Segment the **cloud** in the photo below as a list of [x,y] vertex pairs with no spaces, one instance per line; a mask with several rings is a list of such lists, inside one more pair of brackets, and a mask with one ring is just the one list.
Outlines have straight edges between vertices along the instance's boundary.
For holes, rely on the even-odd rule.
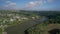
[[7,4],[3,6],[5,7],[4,8],[11,10],[15,10],[18,9],[17,4],[14,2],[8,1],[4,2]]
[[28,2],[30,3],[26,4],[26,7],[32,7],[36,5],[36,3],[34,2]]
[[6,3],[11,3],[11,1],[6,1]]
[[31,1],[26,4],[24,8],[26,9],[31,8],[35,6],[44,5],[42,4],[51,3],[54,1],[52,0],[34,0],[36,1]]
[[[32,8],[43,5],[47,3],[51,3],[55,0],[33,0],[35,1],[31,1],[25,4],[26,5],[22,7],[25,7],[21,9],[27,9]],[[17,3],[15,2],[10,1],[12,0],[6,0],[5,2],[5,0],[3,1],[7,4],[4,4],[3,9],[13,9],[11,10],[16,9],[20,9],[17,5]]]
[[35,6],[42,5],[46,3],[46,1],[38,0],[40,1],[31,1],[25,5],[25,8],[30,8]]
[[16,6],[16,3],[12,3],[14,2],[10,3],[9,3],[4,6],[6,7],[11,7]]

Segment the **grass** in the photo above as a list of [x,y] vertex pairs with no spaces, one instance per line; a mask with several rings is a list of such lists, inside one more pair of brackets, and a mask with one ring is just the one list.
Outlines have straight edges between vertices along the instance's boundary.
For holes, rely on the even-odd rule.
[[54,30],[54,27],[58,28],[59,30],[60,26],[59,28],[60,24],[49,24],[47,25],[43,24],[39,24],[35,26],[28,29],[29,34],[33,33],[34,34],[34,33],[37,34],[44,34],[44,32],[50,30],[52,27]]
[[0,28],[0,34],[2,34],[2,30]]

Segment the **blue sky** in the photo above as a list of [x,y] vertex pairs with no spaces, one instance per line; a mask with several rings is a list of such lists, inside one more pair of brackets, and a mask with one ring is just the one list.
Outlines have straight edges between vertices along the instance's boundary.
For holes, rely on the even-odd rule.
[[59,11],[60,11],[60,0],[0,0],[0,10],[47,10],[45,11],[49,10],[56,11],[54,10]]

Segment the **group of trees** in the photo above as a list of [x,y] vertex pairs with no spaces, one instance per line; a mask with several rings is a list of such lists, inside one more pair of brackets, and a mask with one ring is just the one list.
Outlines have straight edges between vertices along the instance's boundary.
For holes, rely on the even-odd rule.
[[[24,16],[24,17],[27,17],[32,20],[31,17],[35,17],[35,16],[45,16],[46,18],[48,18],[46,21],[43,22],[44,24],[59,23],[60,24],[60,12],[57,12],[55,11],[55,12],[54,11],[52,12],[52,11],[50,11],[48,12],[48,11],[24,11],[22,10],[20,11],[20,10],[18,10],[16,11],[16,10],[12,10],[12,11],[11,10],[0,10],[1,15],[3,14],[3,16],[1,17],[0,15],[0,18],[1,18],[0,20],[2,19],[2,17],[5,19],[9,18],[8,19],[11,18],[7,16],[8,14],[13,14],[16,15],[16,14],[19,14],[19,16]],[[12,22],[9,21],[8,23],[7,21],[3,22],[4,20],[0,21],[0,27],[4,31],[5,28],[10,27],[8,25],[14,25],[14,24],[17,24],[19,22],[18,19],[17,20],[13,22],[13,24],[11,24]],[[5,14],[7,14],[5,15]],[[39,19],[41,19],[39,18]],[[3,16],[4,16],[4,17]],[[26,21],[26,20],[25,20]],[[24,21],[23,22],[24,22]]]
[[47,16],[49,21],[49,23],[55,23],[53,24],[58,23],[60,24],[60,14],[58,13],[55,14]]
[[[0,15],[1,13],[0,18],[0,32],[4,32],[6,28],[10,26],[14,26],[21,23],[28,21],[26,20],[24,20],[24,19],[20,21],[19,20],[19,19],[24,17],[28,18],[28,20],[32,20],[32,18],[30,17],[35,16],[33,17],[37,16],[37,15],[31,12],[19,11],[13,11],[9,10],[11,11],[7,10],[0,10]],[[17,19],[17,17],[15,21],[10,21],[10,19],[14,19],[12,18],[16,16],[19,16],[21,18]],[[11,14],[11,16],[8,15]]]

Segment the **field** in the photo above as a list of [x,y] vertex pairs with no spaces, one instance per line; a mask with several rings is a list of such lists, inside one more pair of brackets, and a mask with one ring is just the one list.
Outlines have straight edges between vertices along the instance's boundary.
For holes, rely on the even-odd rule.
[[[39,27],[39,31],[44,29],[42,27],[46,27],[47,25],[49,25],[49,24],[60,24],[60,12],[59,11],[24,11],[24,10],[0,10],[0,34],[2,34],[2,32],[4,32],[6,28],[11,27],[11,26],[15,26],[22,23],[27,22],[27,21],[33,21],[33,20],[41,19],[42,17],[46,17],[47,19],[44,21],[39,25],[38,23],[37,26],[35,26],[37,28]],[[30,29],[32,28],[32,31],[34,31],[35,30],[34,27],[29,28]],[[37,30],[37,29],[36,29]],[[29,30],[28,31],[29,31]]]

